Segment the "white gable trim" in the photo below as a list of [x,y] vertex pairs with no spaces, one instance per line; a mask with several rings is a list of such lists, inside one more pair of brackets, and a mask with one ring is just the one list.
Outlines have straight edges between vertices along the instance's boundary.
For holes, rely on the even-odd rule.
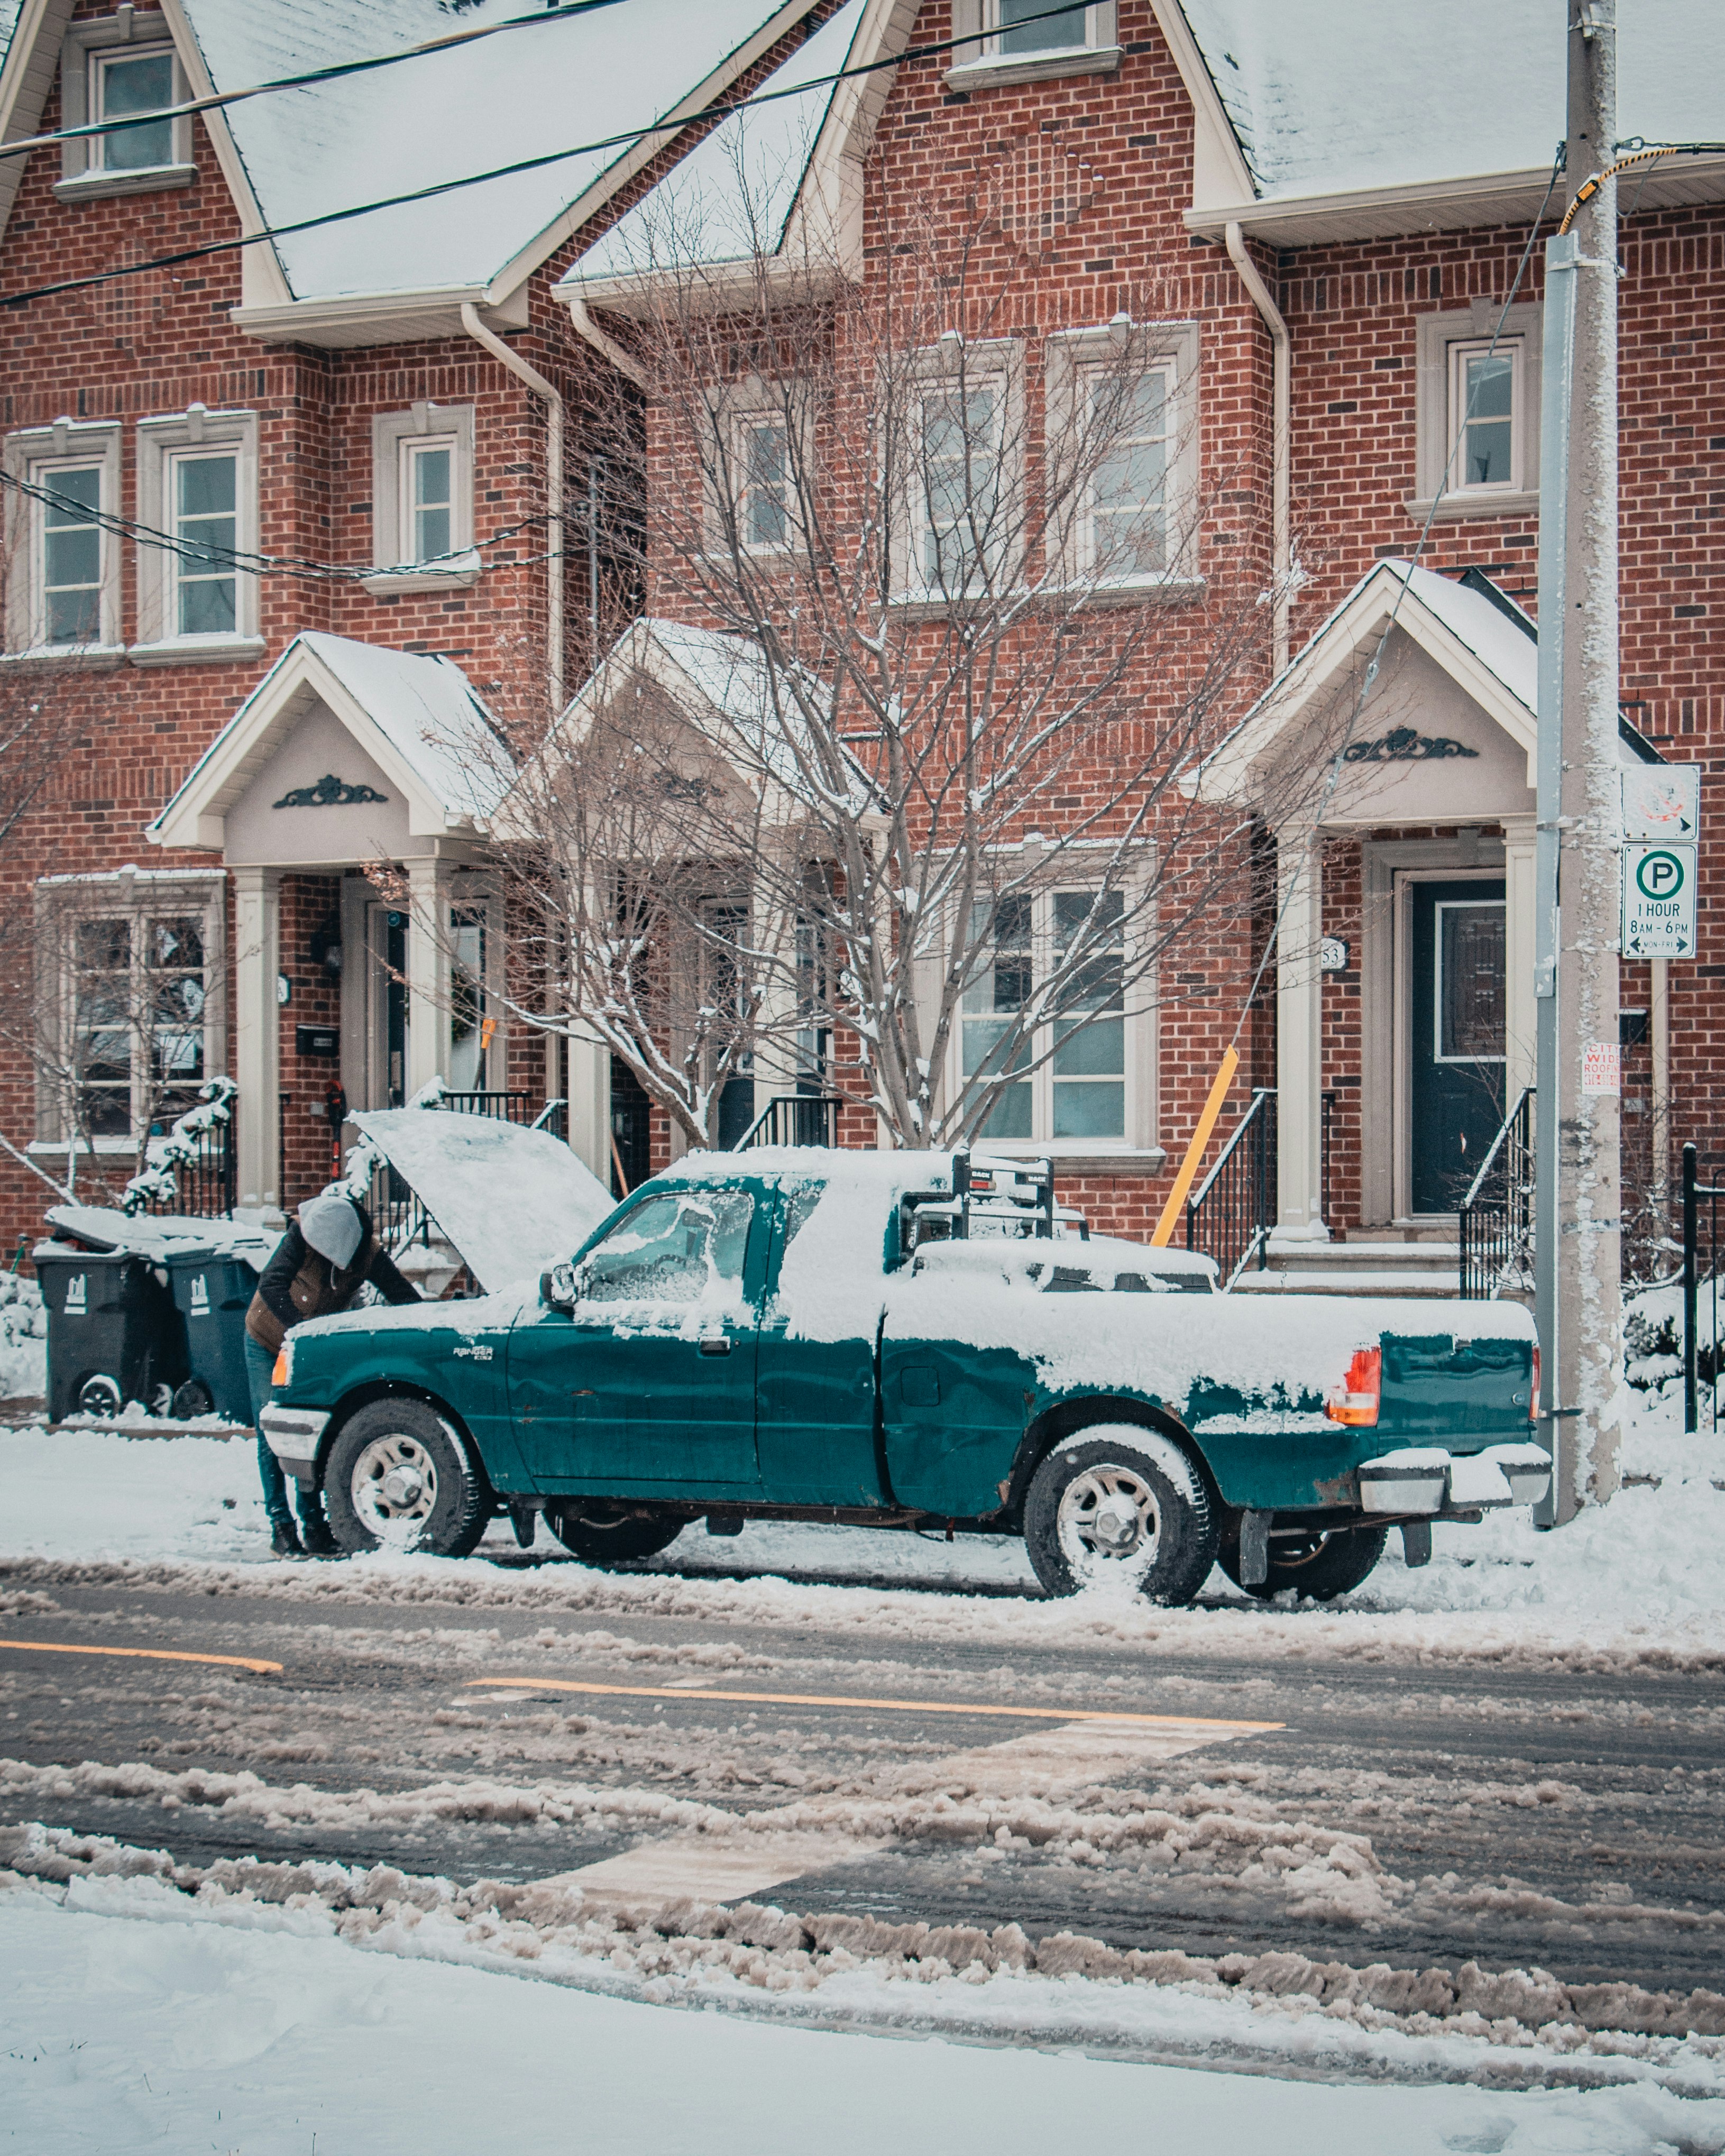
[[[409,832],[433,842],[452,830],[452,812],[320,653],[301,637],[295,639],[226,726],[146,834],[151,842],[163,847],[222,850],[226,842],[225,818],[305,715],[321,703],[331,711],[362,751],[395,784],[406,804]],[[472,829],[471,816],[454,820],[461,829]]]
[[1537,720],[1535,712],[1424,600],[1394,566],[1386,561],[1370,571],[1227,740],[1183,784],[1188,793],[1210,803],[1243,803],[1253,793],[1252,772],[1282,737],[1299,726],[1314,699],[1380,636],[1392,619],[1524,752],[1528,788],[1537,786]]
[[[1195,121],[1193,182],[1194,213],[1211,210],[1217,203],[1255,203],[1257,188],[1231,121],[1190,28],[1179,0],[1152,0],[1152,9],[1193,106]],[[1236,219],[1242,214],[1237,208],[1227,213]]]

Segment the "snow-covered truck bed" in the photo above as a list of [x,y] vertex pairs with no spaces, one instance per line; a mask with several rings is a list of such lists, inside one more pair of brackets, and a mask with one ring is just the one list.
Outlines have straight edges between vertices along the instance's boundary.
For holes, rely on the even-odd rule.
[[[355,1551],[390,1542],[450,1553],[470,1548],[496,1509],[543,1514],[569,1548],[598,1562],[649,1555],[698,1517],[721,1530],[748,1517],[1020,1532],[1050,1592],[1130,1575],[1156,1600],[1189,1600],[1217,1560],[1245,1587],[1333,1596],[1363,1579],[1398,1524],[1411,1562],[1428,1553],[1432,1520],[1469,1521],[1545,1493],[1550,1462],[1534,1439],[1535,1348],[1532,1320],[1517,1305],[1308,1297],[1273,1306],[1214,1293],[1208,1261],[1127,1243],[999,1232],[1055,1223],[1002,1202],[972,1222],[966,1161],[952,1156],[787,1150],[691,1157],[633,1194],[589,1233],[574,1199],[564,1249],[538,1152],[523,1147],[516,1194],[504,1140],[474,1201],[473,1238],[542,1276],[466,1302],[351,1313],[290,1333],[264,1428],[287,1468],[325,1489],[336,1536]],[[462,1194],[452,1188],[439,1220],[460,1247]]]

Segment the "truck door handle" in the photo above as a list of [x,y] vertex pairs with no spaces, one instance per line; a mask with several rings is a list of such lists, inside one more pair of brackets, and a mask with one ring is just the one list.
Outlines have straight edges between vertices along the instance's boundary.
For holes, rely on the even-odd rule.
[[702,1356],[718,1356],[730,1354],[732,1342],[728,1334],[720,1333],[704,1336],[699,1340],[698,1351]]

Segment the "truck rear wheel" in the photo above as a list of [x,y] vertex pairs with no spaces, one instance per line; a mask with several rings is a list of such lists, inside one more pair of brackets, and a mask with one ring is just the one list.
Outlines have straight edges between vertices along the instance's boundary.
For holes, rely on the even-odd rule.
[[360,1555],[383,1547],[445,1557],[465,1557],[477,1546],[490,1521],[495,1501],[489,1484],[460,1434],[429,1402],[410,1398],[376,1399],[362,1408],[341,1427],[331,1447],[324,1476],[324,1494],[331,1531],[344,1553]]
[[563,1546],[583,1561],[601,1566],[643,1558],[657,1554],[677,1537],[685,1522],[661,1513],[637,1512],[605,1501],[588,1501],[556,1511],[547,1509],[547,1523]]
[[1291,1588],[1304,1598],[1327,1602],[1362,1584],[1384,1554],[1389,1527],[1368,1525],[1350,1529],[1317,1530],[1297,1539],[1278,1537],[1270,1546],[1268,1578],[1263,1582],[1245,1586],[1241,1581],[1238,1537],[1224,1537],[1217,1560],[1230,1580],[1255,1599],[1267,1599]]
[[1086,1430],[1065,1441],[1042,1461],[1032,1479],[1025,1508],[1024,1537],[1031,1564],[1047,1594],[1061,1597],[1112,1580],[1136,1589],[1152,1601],[1172,1606],[1189,1603],[1202,1586],[1215,1558],[1219,1531],[1204,1486],[1184,1453],[1159,1433],[1134,1425],[1106,1425]]

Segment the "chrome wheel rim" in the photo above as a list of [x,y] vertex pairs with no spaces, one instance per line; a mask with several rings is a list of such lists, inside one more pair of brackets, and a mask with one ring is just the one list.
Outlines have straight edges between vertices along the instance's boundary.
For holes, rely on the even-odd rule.
[[437,1470],[429,1453],[418,1440],[403,1432],[378,1436],[366,1445],[354,1463],[350,1485],[352,1509],[362,1525],[381,1543],[404,1547],[415,1543],[435,1507],[438,1492]]
[[1076,1572],[1090,1575],[1101,1565],[1122,1564],[1141,1571],[1153,1562],[1159,1542],[1161,1523],[1154,1493],[1142,1475],[1125,1466],[1103,1462],[1084,1470],[1068,1484],[1060,1497],[1055,1530],[1062,1553]]

